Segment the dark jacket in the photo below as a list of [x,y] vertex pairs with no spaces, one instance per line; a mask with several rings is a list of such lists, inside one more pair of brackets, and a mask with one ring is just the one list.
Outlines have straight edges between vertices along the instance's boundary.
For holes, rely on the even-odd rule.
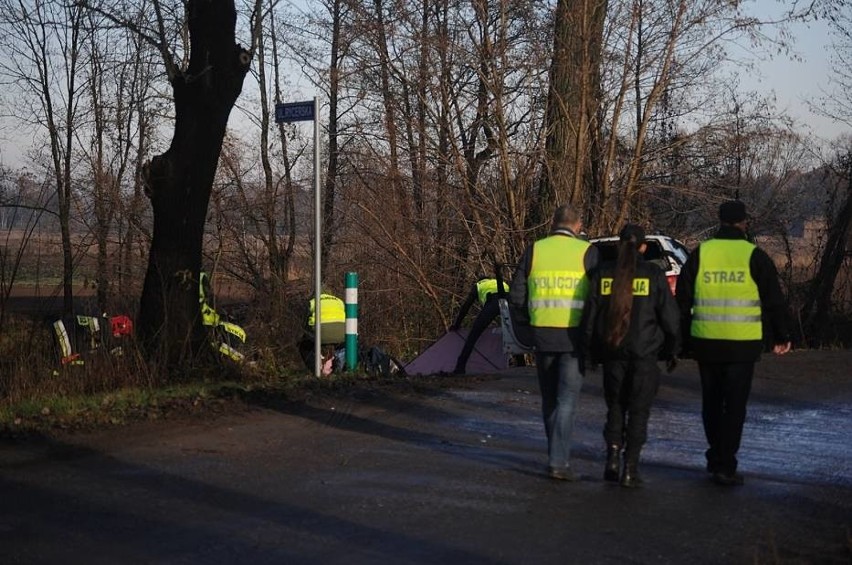
[[680,313],[670,289],[664,272],[655,264],[642,260],[640,255],[637,261],[634,279],[648,279],[648,295],[634,294],[629,329],[618,349],[613,349],[606,345],[607,313],[610,295],[601,294],[601,278],[613,278],[617,264],[612,261],[604,262],[590,273],[590,292],[585,304],[582,327],[585,353],[595,363],[608,360],[647,359],[666,359],[676,356],[680,347]]
[[[791,320],[779,280],[777,270],[771,258],[761,249],[755,248],[750,258],[750,274],[757,286],[760,298],[763,330],[763,340],[742,341],[694,338],[690,335],[691,318],[696,278],[698,272],[700,245],[690,255],[678,278],[676,298],[681,310],[681,327],[684,338],[684,355],[694,357],[697,361],[707,363],[745,363],[757,361],[765,347],[785,343],[791,340]],[[722,225],[714,238],[719,239],[746,239],[745,234],[734,226]]]
[[[531,269],[533,245],[529,245],[523,254],[511,283],[509,297],[509,302],[512,308],[513,318],[518,325],[529,326],[528,294],[527,281]],[[580,328],[556,328],[532,327],[533,341],[537,352],[572,352],[580,349]],[[587,273],[599,263],[599,251],[591,244],[584,255],[584,267]],[[549,235],[561,235],[567,237],[578,237],[570,230],[555,230]]]

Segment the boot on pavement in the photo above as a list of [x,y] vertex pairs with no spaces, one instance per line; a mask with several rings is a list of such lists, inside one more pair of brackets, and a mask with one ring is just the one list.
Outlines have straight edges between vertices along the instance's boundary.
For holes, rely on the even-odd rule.
[[629,488],[638,488],[644,483],[638,472],[638,466],[637,462],[625,461],[623,472],[620,484],[622,487]]
[[604,473],[604,480],[611,482],[619,482],[620,457],[621,447],[618,445],[611,445],[607,447],[607,458]]

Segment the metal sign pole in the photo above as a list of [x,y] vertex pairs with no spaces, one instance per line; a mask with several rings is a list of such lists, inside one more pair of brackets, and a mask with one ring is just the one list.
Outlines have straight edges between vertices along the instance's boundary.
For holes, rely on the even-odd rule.
[[320,148],[318,115],[319,117],[318,98],[314,96],[314,186],[315,196],[314,200],[315,214],[315,278],[314,282],[315,288],[315,376],[320,378],[322,369],[321,344],[321,275],[321,254],[322,250],[321,241],[322,230],[321,221],[321,198],[320,175]]
[[276,103],[275,110],[276,123],[312,120],[314,125],[314,219],[315,223],[314,246],[315,265],[314,270],[314,353],[315,363],[314,368],[315,376],[320,377],[322,369],[321,346],[321,240],[322,233],[321,226],[321,194],[320,169],[319,98],[314,96],[313,102],[307,101],[287,103]]

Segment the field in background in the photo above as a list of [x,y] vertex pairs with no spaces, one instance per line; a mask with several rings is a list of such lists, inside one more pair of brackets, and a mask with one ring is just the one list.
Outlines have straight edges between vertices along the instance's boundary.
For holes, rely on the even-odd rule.
[[[63,300],[61,283],[62,257],[58,230],[43,230],[33,232],[21,254],[25,238],[23,230],[7,230],[0,241],[0,291],[0,308],[4,312],[22,313],[41,318],[55,317],[61,313]],[[816,263],[822,255],[824,224],[818,221],[808,221],[797,234],[786,241],[779,238],[760,236],[756,240],[773,258],[790,293],[791,308],[795,313],[809,289],[802,283],[813,277]],[[147,262],[147,244],[137,243],[130,254],[116,242],[107,258],[107,269],[110,274],[107,313],[136,316]],[[206,269],[213,269],[215,303],[227,312],[229,305],[237,303],[245,305],[257,298],[251,286],[228,273],[246,272],[238,262],[246,258],[237,253],[237,242],[214,240],[211,236],[206,243],[206,249],[215,250],[216,259],[203,262]],[[90,235],[74,234],[74,294],[77,314],[98,315],[96,279],[96,248]],[[847,256],[844,267],[839,273],[835,286],[834,309],[841,319],[852,319],[852,256]],[[288,289],[292,297],[306,296],[310,292],[312,267],[309,248],[301,246],[298,252],[301,259],[294,262]],[[264,246],[249,234],[242,248],[250,250],[256,266],[265,264]],[[381,292],[395,291],[390,286],[369,296],[370,289],[362,289],[361,297],[365,304],[372,299],[373,313],[381,309]],[[269,322],[267,312],[254,312],[242,305],[240,318],[250,317],[262,324]],[[368,328],[369,321],[364,317],[363,330],[373,329],[373,336],[397,335],[398,330],[390,327]],[[364,265],[362,280],[366,279],[372,266]],[[381,323],[387,325],[393,322],[387,316],[379,316]],[[20,260],[15,268],[15,257],[20,253]],[[689,248],[696,243],[687,241]]]

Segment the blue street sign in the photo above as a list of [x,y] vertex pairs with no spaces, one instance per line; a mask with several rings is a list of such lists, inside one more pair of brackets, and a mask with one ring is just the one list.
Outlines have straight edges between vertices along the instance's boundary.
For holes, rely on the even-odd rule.
[[306,121],[313,121],[315,118],[314,105],[314,101],[304,101],[306,102],[283,103],[277,103],[275,107],[275,118],[277,123],[285,122]]

